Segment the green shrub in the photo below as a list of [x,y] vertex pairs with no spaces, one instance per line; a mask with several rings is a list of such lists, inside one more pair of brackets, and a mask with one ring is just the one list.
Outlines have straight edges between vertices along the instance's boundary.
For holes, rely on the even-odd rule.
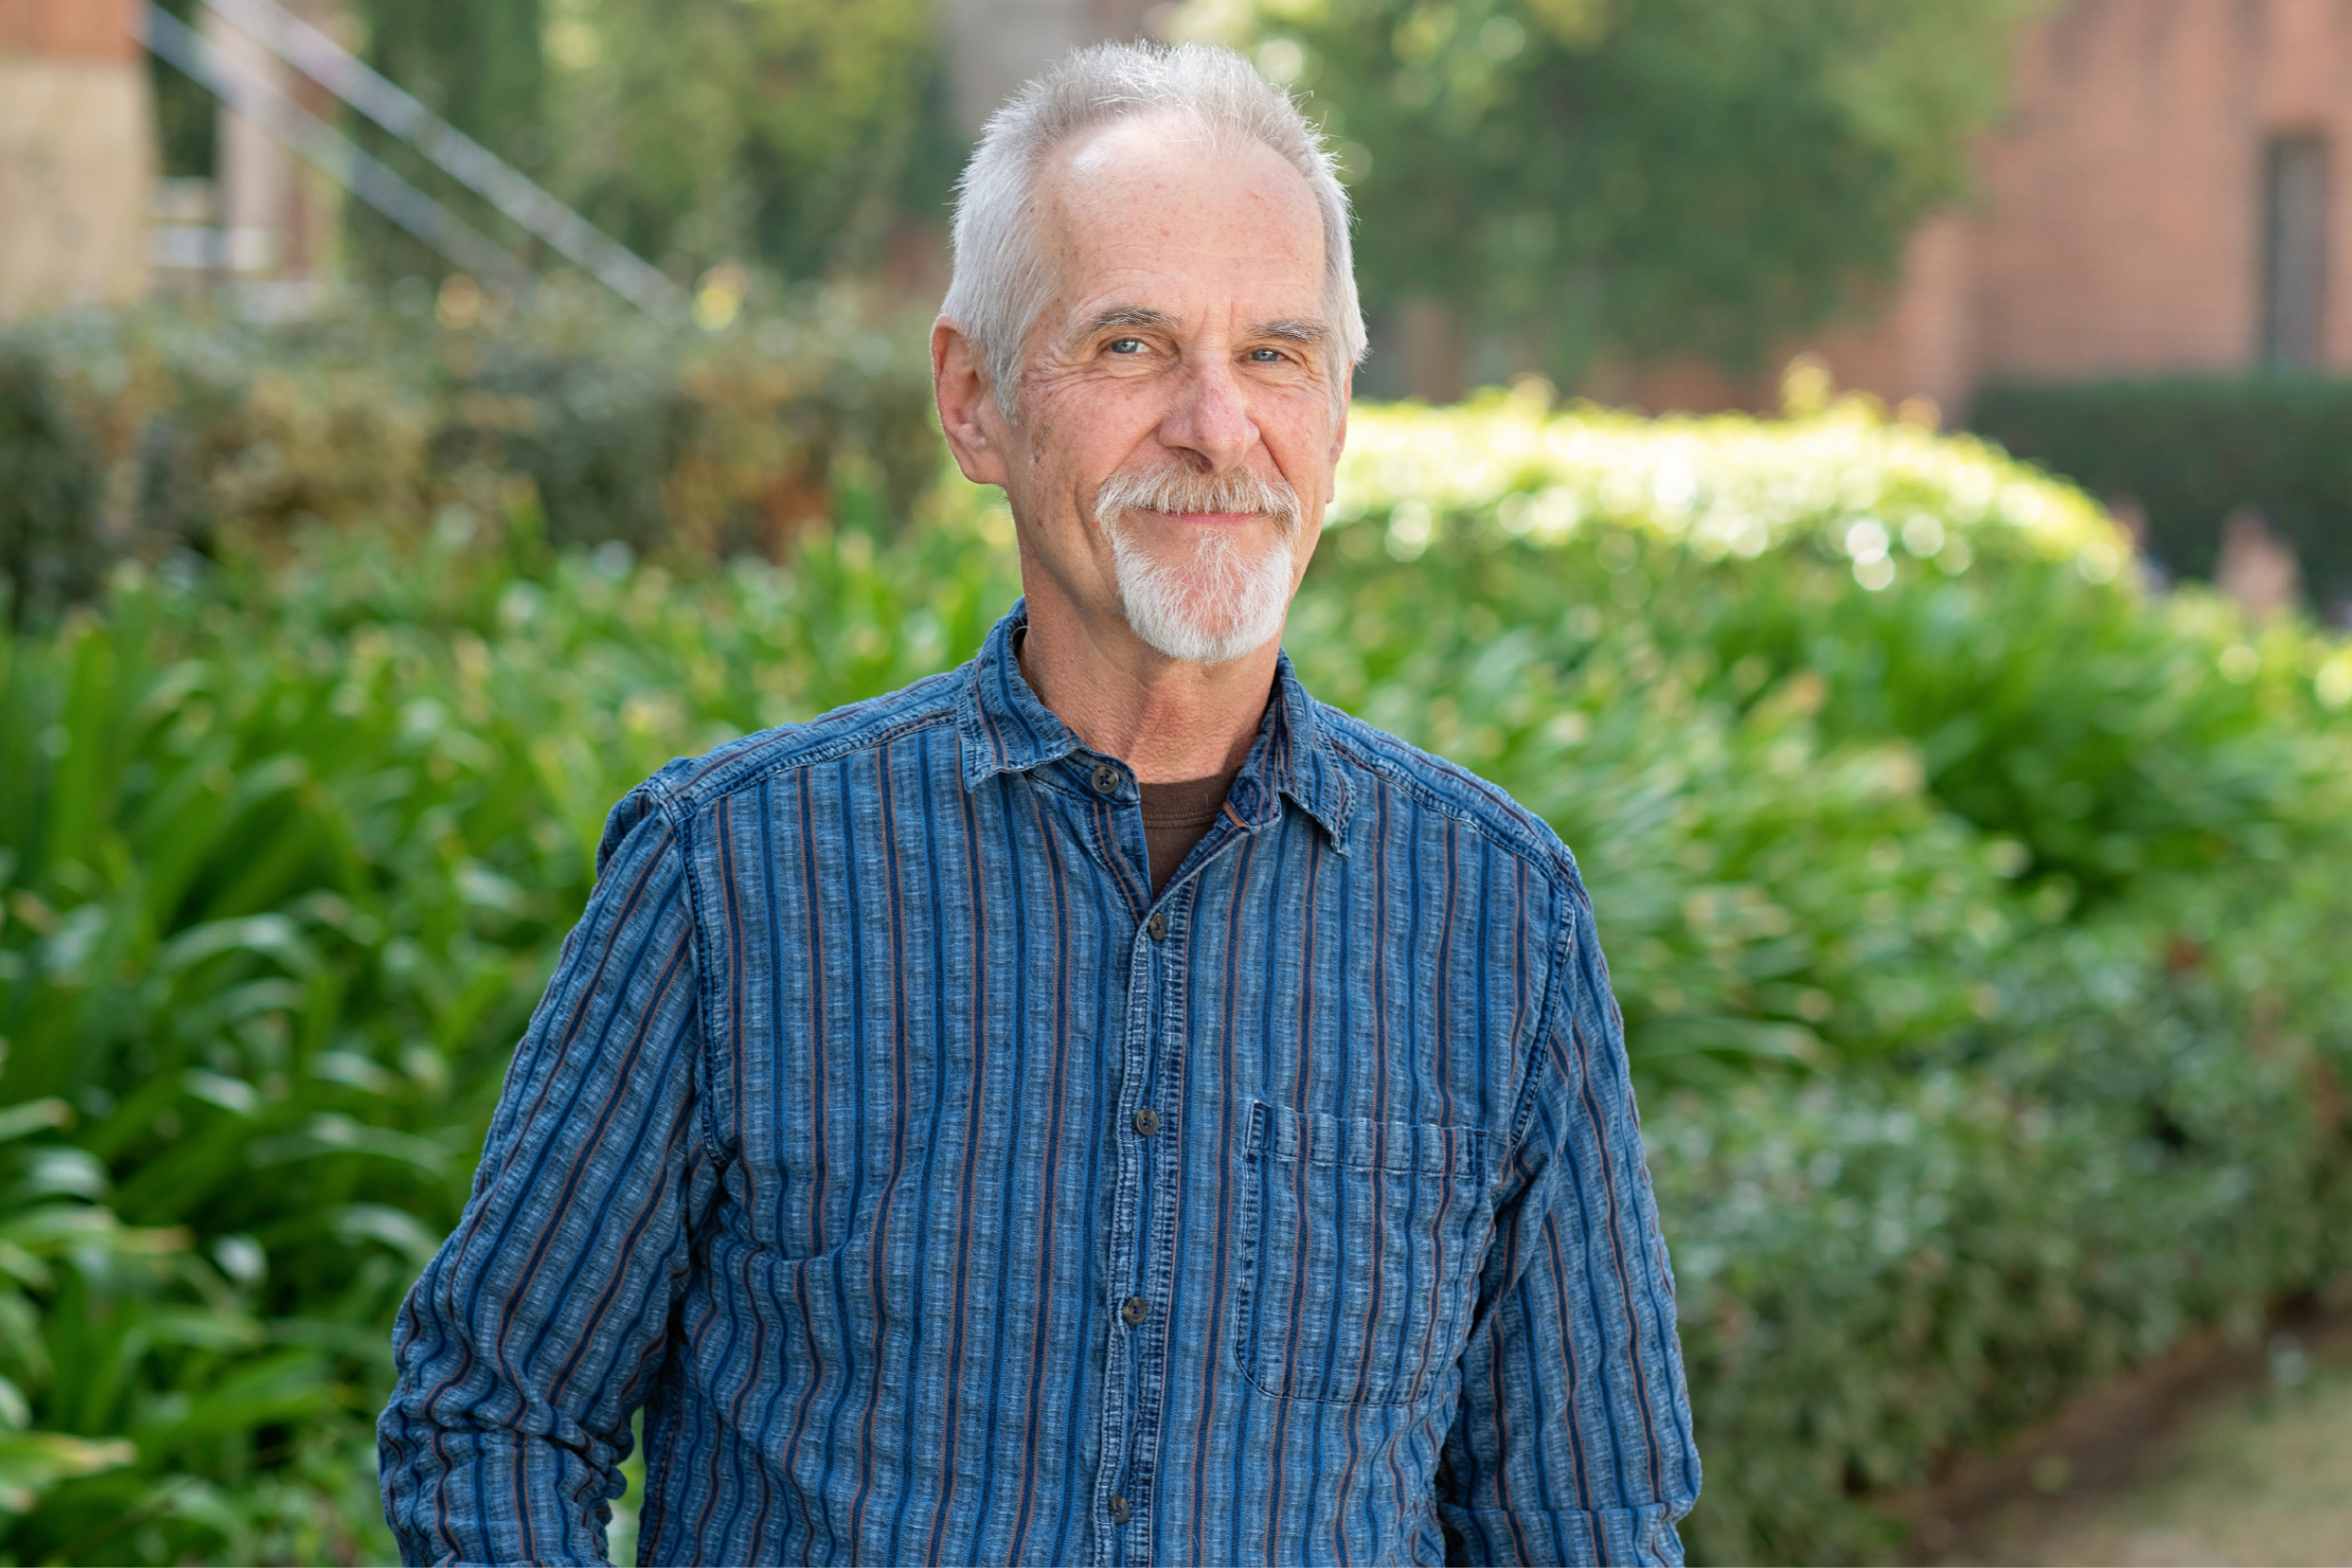
[[2131,497],[2145,508],[2153,552],[2176,573],[2211,577],[2227,515],[2241,505],[2256,506],[2296,548],[2313,603],[2333,607],[2352,597],[2352,382],[2287,375],[2248,377],[2187,377],[2074,384],[1999,384],[1984,389],[1971,413],[1971,424],[2010,450],[2105,497]]
[[1480,410],[1357,419],[1340,513],[1342,560],[1406,555],[1461,615],[1573,633],[1596,648],[1643,638],[1691,671],[1704,697],[1746,709],[1801,672],[1820,681],[1820,728],[1834,740],[1905,741],[1915,750],[1929,794],[1979,827],[2026,846],[2029,872],[2094,895],[2122,891],[2145,873],[2281,858],[2295,832],[2323,830],[2344,807],[2336,746],[2352,705],[2352,658],[2296,626],[2256,636],[2219,600],[2192,592],[2150,604],[2123,574],[2124,545],[2088,499],[1973,444],[1874,422],[1858,409],[1794,428],[1734,419],[1655,423],[1593,411],[1549,421],[1503,402]]
[[51,368],[32,354],[0,342],[0,587],[13,587],[8,603],[12,626],[54,615],[63,605],[87,597],[95,587],[104,559],[97,533],[98,464],[86,436],[67,420]]
[[[1552,819],[1582,856],[1626,1006],[1683,1301],[1709,1488],[1688,1535],[1703,1558],[1840,1560],[1883,1553],[1890,1528],[1873,1500],[2196,1324],[2237,1321],[2344,1268],[2345,1146],[2309,1088],[2352,1063],[2332,958],[2347,910],[2344,785],[2352,653],[2280,627],[2254,644],[2210,601],[2139,602],[2094,507],[1982,450],[1841,415],[1805,425],[1662,424],[1502,404],[1454,413],[1359,411],[1334,521],[1288,639],[1319,692],[1483,770]],[[115,1251],[0,1252],[0,1336],[33,1463],[0,1437],[0,1552],[70,1560],[354,1560],[387,1551],[365,1460],[392,1304],[459,1208],[505,1058],[588,887],[593,845],[612,800],[668,756],[892,687],[967,656],[1015,592],[1007,517],[966,489],[934,496],[898,536],[813,525],[787,565],[637,565],[624,546],[550,551],[535,487],[505,485],[503,515],[309,531],[258,557],[224,529],[221,565],[119,572],[103,614],[11,642],[0,672],[0,1101],[19,1183],[0,1223],[128,1237]],[[889,504],[844,484],[847,515]]]
[[70,570],[53,544],[19,564],[16,539],[73,540],[155,559],[178,546],[214,554],[318,523],[352,528],[456,514],[494,521],[527,488],[551,543],[588,545],[618,540],[645,554],[781,556],[796,529],[874,498],[862,520],[874,526],[909,515],[940,472],[925,355],[916,323],[886,316],[854,291],[786,293],[722,333],[673,332],[556,291],[531,314],[510,313],[457,330],[364,309],[275,326],[177,309],[74,316],[18,329],[1,343],[0,415],[10,423],[0,460],[39,466],[0,511],[0,571],[52,599],[86,595],[103,561],[86,549]]
[[2336,890],[2179,879],[2142,907],[2051,932],[2006,956],[1998,1013],[1919,1055],[1905,1073],[1761,1080],[1720,1096],[1676,1095],[1647,1118],[1659,1192],[1675,1256],[1708,1493],[1688,1532],[1697,1555],[1717,1561],[1883,1560],[1899,1545],[1899,1527],[1865,1506],[1871,1495],[1918,1484],[2080,1390],[2166,1350],[2201,1324],[2252,1337],[2272,1304],[2352,1270],[2352,1151],[2344,1137],[2340,1086],[2352,1038],[2328,978],[2292,974],[2293,952],[2324,964],[2329,943],[2307,924],[2315,910],[2341,910]]

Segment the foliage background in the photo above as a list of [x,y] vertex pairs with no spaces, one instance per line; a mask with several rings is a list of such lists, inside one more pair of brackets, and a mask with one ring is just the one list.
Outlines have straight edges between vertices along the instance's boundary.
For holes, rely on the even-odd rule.
[[1931,208],[1966,194],[1968,140],[2001,108],[2010,47],[2039,0],[1192,0],[1173,25],[1180,33],[1248,48],[1265,74],[1298,88],[1342,150],[1365,232],[1382,236],[1358,261],[1367,305],[1376,312],[1416,298],[1441,303],[1471,336],[1514,346],[1502,371],[1543,370],[1575,386],[1600,354],[1631,360],[1687,351],[1753,370],[1770,349],[1872,296],[1868,284],[1892,277],[1904,238]]
[[945,121],[943,69],[930,0],[866,0],[852,7],[797,0],[551,0],[557,10],[548,35],[557,87],[548,134],[560,150],[560,182],[593,220],[651,255],[679,254],[701,266],[734,257],[795,278],[872,275],[902,221],[944,229],[946,200],[963,149]]
[[179,548],[210,558],[241,546],[283,545],[305,525],[354,526],[389,517],[499,516],[520,487],[539,510],[551,544],[647,546],[658,540],[702,558],[784,553],[799,527],[819,517],[886,529],[937,481],[939,455],[928,385],[915,374],[927,316],[874,307],[869,293],[838,286],[755,292],[739,330],[718,337],[671,335],[582,293],[544,294],[533,309],[447,332],[402,314],[350,310],[279,327],[171,309],[39,323],[0,340],[0,461],[16,483],[0,491],[0,568],[17,583],[19,612],[49,615],[92,588],[108,551],[158,558]]
[[[1689,351],[1751,370],[1770,349],[1872,297],[1922,214],[1966,193],[1968,139],[2000,109],[2010,44],[2041,0],[1192,0],[1152,21],[1161,34],[1231,41],[1250,51],[1264,73],[1301,91],[1340,147],[1366,228],[1386,237],[1361,258],[1361,286],[1385,341],[1403,308],[1435,308],[1475,350],[1486,380],[1534,368],[1574,386],[1596,365]],[[936,0],[354,0],[355,39],[371,63],[686,284],[723,264],[799,281],[935,273],[965,137],[950,121]],[[365,279],[437,281],[444,267],[418,244],[355,205],[348,260]],[[167,71],[157,79],[168,166],[184,174],[210,166],[212,132],[201,94]],[[372,151],[536,261],[543,248],[390,139],[356,128]]]
[[[864,277],[936,244],[963,145],[947,124],[933,0],[861,0],[856,6],[781,0],[363,0],[358,17],[369,63],[684,283],[720,263],[752,267],[791,280]],[[353,259],[365,278],[439,277],[443,262],[358,203],[352,206]],[[542,248],[389,137],[367,135],[371,150],[530,256]]]
[[[1316,690],[1486,773],[1549,817],[1585,857],[1643,1084],[1709,1483],[1686,1533],[1702,1560],[1880,1560],[1899,1544],[1890,1500],[2063,1397],[2210,1323],[2249,1329],[2273,1301],[2345,1276],[2347,1032],[2334,952],[2347,909],[2352,652],[2288,626],[2255,634],[2208,597],[2143,600],[2095,507],[1989,450],[1837,408],[1801,421],[1638,422],[1529,394],[1458,411],[1358,411],[1339,503],[1288,640]],[[113,571],[98,610],[33,610],[0,667],[0,1549],[24,1560],[364,1560],[387,1553],[368,1464],[393,1303],[458,1210],[506,1055],[587,889],[593,843],[611,800],[669,756],[896,686],[968,655],[1014,590],[1004,514],[952,480],[891,499],[881,464],[838,460],[778,560],[719,557],[685,526],[730,491],[694,440],[633,455],[680,534],[629,540],[565,515],[557,451],[614,445],[596,420],[691,392],[690,429],[793,427],[921,386],[913,341],[850,331],[814,313],[745,322],[691,356],[614,354],[607,374],[512,387],[485,377],[561,345],[560,322],[466,333],[126,324],[11,344],[54,417],[50,458],[129,513],[157,421],[186,432],[208,525]],[[322,410],[360,407],[408,436],[354,444]]]

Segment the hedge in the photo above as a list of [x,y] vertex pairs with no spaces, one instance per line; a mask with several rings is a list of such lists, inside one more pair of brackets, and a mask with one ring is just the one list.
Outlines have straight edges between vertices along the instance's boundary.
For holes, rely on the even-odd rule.
[[178,308],[56,317],[0,334],[0,481],[17,479],[0,497],[0,572],[20,582],[23,610],[43,615],[92,587],[91,560],[279,541],[303,525],[487,523],[527,491],[551,542],[715,556],[784,553],[800,526],[866,505],[868,527],[904,516],[938,475],[924,333],[929,320],[889,313],[849,288],[808,288],[770,298],[722,334],[675,333],[557,291],[533,309],[458,329],[361,309],[276,325]]
[[1973,428],[2103,498],[2130,497],[2146,510],[2152,551],[2174,573],[2208,578],[2214,572],[2225,518],[2242,504],[2257,507],[2296,551],[2312,603],[2330,610],[2352,605],[2352,381],[2273,373],[2248,377],[2190,377],[2068,384],[1995,384],[1980,393],[1969,419]]
[[0,579],[14,585],[13,601],[20,614],[47,619],[67,604],[87,598],[97,589],[106,555],[95,522],[102,476],[88,438],[67,413],[48,366],[37,356],[14,345],[0,344]]
[[[1804,424],[1666,423],[1503,402],[1462,411],[1359,409],[1335,513],[1288,638],[1313,689],[1481,769],[1549,816],[1581,854],[1624,1003],[1682,1311],[1708,1489],[1685,1533],[1701,1561],[1881,1559],[1901,1531],[1884,1500],[2117,1368],[2344,1274],[2351,1163],[2337,1092],[2352,1053],[2336,959],[2352,886],[2352,651],[2288,625],[2253,635],[2209,597],[2143,602],[2095,505],[1983,448],[1838,412]],[[102,611],[10,641],[0,674],[0,1161],[13,1173],[0,1230],[0,1552],[63,1560],[358,1560],[387,1552],[367,1460],[396,1298],[461,1204],[505,1058],[587,889],[597,826],[612,798],[668,756],[892,687],[968,656],[1015,590],[1007,517],[952,481],[915,503],[896,533],[811,523],[786,562],[643,563],[625,546],[557,547],[533,485],[461,529],[405,514],[254,547],[115,571]],[[883,509],[845,481],[845,512]]]

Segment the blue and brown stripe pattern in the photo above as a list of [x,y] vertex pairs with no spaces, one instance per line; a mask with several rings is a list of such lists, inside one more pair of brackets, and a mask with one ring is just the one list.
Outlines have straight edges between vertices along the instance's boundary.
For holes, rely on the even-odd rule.
[[1309,699],[1286,663],[1226,813],[1155,897],[1134,775],[1083,745],[1025,687],[1012,654],[1018,607],[971,664],[886,697],[670,765],[614,810],[595,893],[514,1060],[467,1210],[399,1317],[397,1391],[379,1426],[385,1507],[409,1561],[598,1561],[636,1408],[645,1410],[642,1561],[852,1563],[1672,1562],[1698,1482],[1668,1268],[1647,1181],[1617,1013],[1574,863],[1549,830],[1487,784]]

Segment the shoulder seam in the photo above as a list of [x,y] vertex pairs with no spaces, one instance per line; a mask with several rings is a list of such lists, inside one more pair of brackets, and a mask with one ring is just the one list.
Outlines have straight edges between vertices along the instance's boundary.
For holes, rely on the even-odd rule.
[[[1362,750],[1333,736],[1330,743],[1335,751],[1358,766],[1375,773],[1396,787],[1406,790],[1434,810],[1490,837],[1503,847],[1521,856],[1556,883],[1567,879],[1570,868],[1557,846],[1547,844],[1501,809],[1488,816],[1474,815],[1466,805],[1435,790],[1422,781],[1366,754]],[[1511,800],[1510,812],[1525,812],[1525,808]]]
[[[673,791],[657,775],[642,784],[674,841],[669,850],[678,856],[691,956],[695,970],[694,986],[698,1053],[704,1078],[711,1076],[716,1039],[709,1023],[713,1015],[710,990],[716,978],[707,956],[711,949],[692,838],[692,813],[682,809]],[[723,1167],[729,1160],[707,1081],[696,1085],[695,1134],[715,1164]]]
[[[696,820],[738,794],[770,779],[873,748],[956,717],[954,707],[930,709],[903,718],[874,733],[841,736],[803,752],[755,764],[734,777],[724,766],[716,771],[720,783],[707,788],[690,784],[681,789],[658,772],[637,786],[660,816],[680,859],[690,938],[696,972],[696,1006],[701,1056],[706,1074],[715,1073],[718,1040],[710,1025],[715,1011],[710,988],[716,984],[715,968],[707,956],[714,951],[694,848]],[[697,1136],[715,1164],[724,1164],[730,1158],[707,1085],[704,1085],[696,1111]]]
[[[914,732],[955,720],[955,709],[948,707],[929,710],[902,719],[879,731],[835,738],[817,745],[806,751],[746,765],[748,770],[733,776],[724,766],[715,771],[718,782],[707,786],[695,782],[675,792],[663,785],[661,790],[683,811],[695,815],[758,783],[790,771],[813,767],[888,743]],[[658,774],[648,784],[659,782]]]

